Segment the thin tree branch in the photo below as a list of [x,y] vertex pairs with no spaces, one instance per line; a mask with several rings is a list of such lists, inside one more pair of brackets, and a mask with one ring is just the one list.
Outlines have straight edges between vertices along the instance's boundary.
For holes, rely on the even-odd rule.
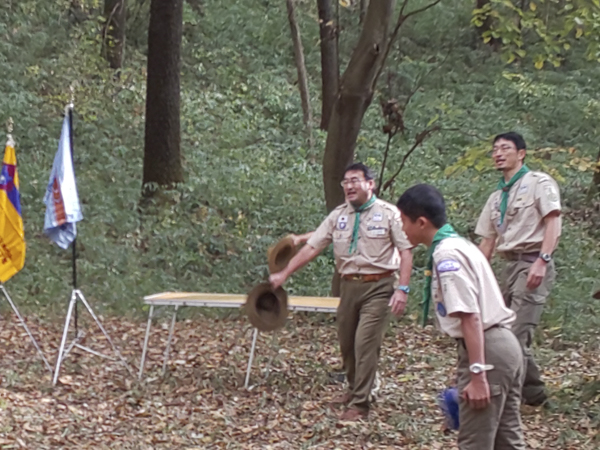
[[383,177],[387,160],[389,152],[390,144],[392,139],[395,135],[397,131],[397,126],[393,133],[392,132],[388,133],[388,138],[385,151],[379,178],[377,189],[376,192],[378,196],[380,194],[383,181]]
[[373,81],[373,89],[376,84],[379,77],[385,65],[388,56],[394,42],[401,27],[406,20],[411,16],[424,11],[436,5],[443,0],[436,0],[429,4],[423,7],[410,12],[406,14],[403,13],[405,9],[408,4],[409,0],[404,0],[404,1],[401,7],[397,22],[391,35],[386,47],[382,61],[382,63],[378,71],[376,76]]
[[396,172],[383,186],[382,192],[390,187],[393,183],[405,165],[408,158],[424,141],[429,135],[441,129],[438,125],[433,127],[425,130],[420,133],[416,136],[414,144],[404,156],[401,162],[400,166]]
[[[412,11],[404,16],[405,20],[409,17],[411,16],[425,11],[440,3],[443,0],[436,0],[431,3],[430,4],[418,9]],[[404,7],[406,5],[403,5],[403,9]]]

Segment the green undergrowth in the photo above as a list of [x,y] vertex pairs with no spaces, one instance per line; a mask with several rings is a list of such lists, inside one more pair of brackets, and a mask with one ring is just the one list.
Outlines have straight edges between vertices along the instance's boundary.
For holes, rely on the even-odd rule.
[[[43,197],[60,131],[63,108],[69,97],[69,84],[75,84],[75,164],[85,219],[78,227],[78,283],[85,295],[101,313],[141,316],[143,295],[170,290],[243,293],[267,278],[266,251],[283,234],[313,230],[325,216],[321,163],[326,134],[318,129],[320,65],[316,11],[312,2],[299,2],[298,16],[303,36],[315,122],[310,140],[304,128],[285,6],[280,2],[249,0],[234,2],[185,2],[182,74],[182,149],[186,179],[163,203],[140,209],[144,127],[147,4],[135,2],[129,17],[125,67],[115,75],[101,58],[98,7],[93,1],[82,2],[88,20],[69,12],[70,2],[23,1],[0,4],[0,120],[14,119],[28,251],[25,269],[6,284],[16,301],[26,311],[53,318],[63,317],[71,287],[71,251],[62,251],[43,236]],[[597,305],[590,295],[600,276],[597,202],[586,194],[592,178],[591,163],[596,158],[599,68],[574,54],[561,69],[537,71],[525,62],[506,65],[488,49],[479,44],[469,24],[469,2],[447,2],[407,23],[391,53],[360,134],[355,156],[380,171],[387,136],[383,135],[379,101],[395,98],[402,102],[411,98],[403,115],[405,131],[393,138],[384,179],[394,173],[419,132],[432,125],[442,127],[409,157],[393,188],[381,195],[393,202],[405,188],[420,181],[436,184],[446,196],[451,220],[462,234],[472,238],[477,215],[498,180],[487,155],[492,135],[512,128],[523,133],[532,148],[528,161],[532,168],[548,171],[558,178],[566,207],[563,235],[556,257],[558,278],[543,319],[554,335],[571,341],[592,335],[600,324]],[[330,248],[286,284],[290,294],[327,296],[334,262]],[[340,7],[342,30],[339,40],[343,70],[359,31],[356,12]],[[417,248],[409,320],[414,320],[419,307],[425,252]]]

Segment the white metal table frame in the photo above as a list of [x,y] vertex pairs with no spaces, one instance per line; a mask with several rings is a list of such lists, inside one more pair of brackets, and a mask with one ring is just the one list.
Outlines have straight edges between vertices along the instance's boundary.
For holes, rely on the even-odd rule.
[[[165,350],[162,371],[163,375],[166,370],[177,313],[180,307],[240,308],[244,306],[246,296],[234,294],[188,293],[165,292],[144,297],[144,303],[150,306],[139,371],[138,378],[142,379],[152,321],[154,315],[155,307],[174,307]],[[303,297],[295,296],[288,299],[288,309],[292,311],[301,311],[331,313],[336,313],[340,298],[326,297]],[[246,373],[244,387],[248,389],[251,369],[255,351],[258,333],[258,329],[254,328],[252,343]],[[325,305],[316,303],[328,303]]]

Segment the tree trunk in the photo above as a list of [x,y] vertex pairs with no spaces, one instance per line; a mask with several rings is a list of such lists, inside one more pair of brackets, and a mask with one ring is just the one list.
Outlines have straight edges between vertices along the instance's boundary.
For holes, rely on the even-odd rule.
[[347,68],[341,79],[339,93],[335,102],[330,120],[323,162],[323,175],[327,210],[331,211],[345,200],[340,184],[345,169],[353,160],[355,146],[364,114],[372,100],[375,86],[380,69],[384,62],[387,43],[388,28],[392,11],[393,0],[371,0],[368,7],[362,32]]
[[143,180],[143,196],[152,196],[159,186],[169,188],[184,180],[180,151],[180,59],[182,35],[182,22],[183,0],[152,0],[150,7],[150,20],[148,42],[147,87]]
[[[483,38],[483,34],[491,30],[493,23],[493,17],[490,15],[488,15],[481,26],[477,28],[478,34]],[[492,37],[488,42],[488,45],[492,47],[495,51],[499,51],[501,47],[501,40]],[[490,3],[490,0],[477,0],[475,5],[476,9],[481,9]]]
[[368,4],[368,0],[360,0],[359,10],[360,8],[359,15],[359,22],[361,25],[364,21],[365,15],[366,15],[366,11]]
[[589,191],[591,198],[599,193],[600,193],[600,151],[599,151],[596,165],[594,169],[593,179],[592,180],[592,184]]
[[334,12],[331,5],[331,0],[317,0],[318,8],[320,31],[320,47],[321,53],[322,103],[320,129],[327,130],[333,107],[338,92],[339,76],[339,65],[337,41],[336,37],[337,33],[337,24],[334,17]]
[[294,4],[294,0],[286,0],[287,9],[291,32],[294,51],[295,62],[298,76],[298,84],[301,98],[303,113],[303,123],[310,129],[311,127],[312,117],[309,94],[307,75],[304,58],[303,49],[299,28],[295,17]]
[[125,38],[125,27],[126,9],[125,4],[126,0],[104,0],[104,12],[105,22],[103,31],[102,52],[103,57],[108,61],[111,69],[118,69],[122,67]]

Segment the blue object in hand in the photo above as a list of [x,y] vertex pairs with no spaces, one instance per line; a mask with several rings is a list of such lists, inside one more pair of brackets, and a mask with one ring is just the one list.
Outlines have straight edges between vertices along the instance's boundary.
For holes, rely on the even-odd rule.
[[447,424],[450,429],[457,430],[459,429],[459,396],[457,388],[447,388],[439,394],[438,401],[439,405],[446,418]]

